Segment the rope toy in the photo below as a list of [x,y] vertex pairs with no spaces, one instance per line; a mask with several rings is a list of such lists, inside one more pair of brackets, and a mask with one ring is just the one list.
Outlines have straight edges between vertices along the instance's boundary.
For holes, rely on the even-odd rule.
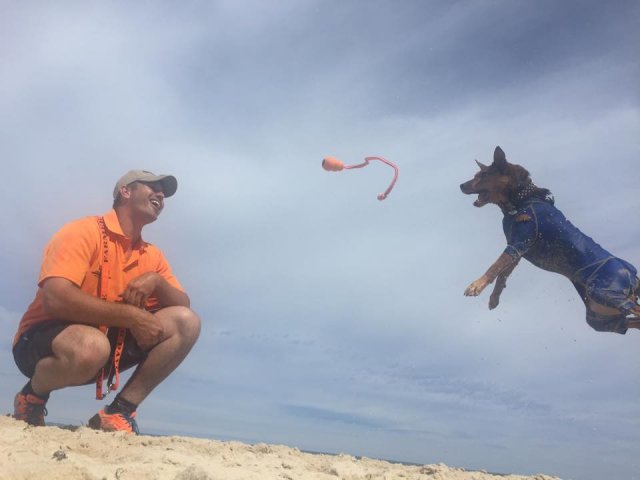
[[327,171],[340,171],[344,169],[352,169],[361,168],[367,166],[371,160],[378,160],[388,165],[394,169],[394,176],[388,188],[384,192],[379,194],[376,198],[380,201],[385,200],[393,188],[397,180],[399,171],[398,167],[391,162],[381,157],[366,157],[363,163],[354,165],[346,165],[340,160],[331,156],[323,158],[322,165],[323,169]]

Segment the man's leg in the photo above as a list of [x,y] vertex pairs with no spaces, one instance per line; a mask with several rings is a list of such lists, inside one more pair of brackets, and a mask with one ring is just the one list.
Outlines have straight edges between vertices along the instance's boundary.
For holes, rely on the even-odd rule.
[[105,336],[97,328],[51,321],[28,333],[22,338],[14,350],[16,362],[22,373],[31,378],[14,399],[14,417],[33,425],[45,426],[46,404],[51,391],[68,386],[86,383],[90,380],[108,359],[110,348]]
[[190,308],[178,306],[164,308],[154,314],[165,330],[163,339],[149,351],[147,357],[137,368],[119,395],[137,406],[147,397],[149,393],[176,369],[188,354],[198,338],[200,331],[200,319]]
[[88,383],[107,362],[110,354],[110,345],[105,335],[96,328],[84,325],[74,324],[67,327],[56,336],[51,344],[53,355],[43,358],[37,363],[34,374],[31,379],[31,384],[34,392],[39,395],[46,395],[52,391],[69,386],[82,385]]
[[110,431],[119,430],[137,433],[137,425],[135,419],[135,412],[139,404],[147,397],[150,392],[174,371],[187,355],[198,338],[200,331],[200,319],[191,309],[179,306],[165,308],[155,313],[157,320],[162,324],[164,333],[162,340],[147,352],[147,357],[140,363],[127,383],[111,404],[106,407],[89,420],[89,427]]

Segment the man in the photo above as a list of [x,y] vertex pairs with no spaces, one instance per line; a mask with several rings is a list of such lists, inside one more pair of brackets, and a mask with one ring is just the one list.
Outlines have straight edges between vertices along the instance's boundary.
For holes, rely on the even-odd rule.
[[112,402],[90,419],[89,427],[110,431],[122,430],[138,434],[135,416],[137,407],[184,359],[197,339],[200,331],[200,319],[190,308],[190,300],[173,274],[163,254],[157,247],[142,240],[141,233],[144,226],[156,220],[163,209],[165,199],[177,191],[177,180],[171,175],[156,175],[148,171],[132,170],[123,176],[115,185],[113,209],[101,217],[87,217],[67,224],[54,235],[45,249],[36,296],[21,320],[13,344],[14,358],[19,370],[30,379],[14,399],[14,417],[33,425],[43,425],[49,393],[62,388],[98,382],[97,398],[103,398],[103,379],[117,388],[119,371],[138,365],[128,382]]

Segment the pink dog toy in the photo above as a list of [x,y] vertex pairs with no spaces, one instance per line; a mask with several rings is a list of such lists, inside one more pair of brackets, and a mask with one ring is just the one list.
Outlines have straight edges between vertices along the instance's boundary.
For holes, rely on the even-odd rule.
[[341,160],[330,156],[323,159],[322,166],[326,171],[340,171],[344,169],[350,169],[361,168],[367,166],[371,160],[378,160],[390,166],[394,169],[394,177],[386,191],[378,195],[377,199],[381,201],[386,198],[393,188],[397,179],[399,170],[396,165],[381,157],[366,157],[364,163],[353,165],[345,165]]

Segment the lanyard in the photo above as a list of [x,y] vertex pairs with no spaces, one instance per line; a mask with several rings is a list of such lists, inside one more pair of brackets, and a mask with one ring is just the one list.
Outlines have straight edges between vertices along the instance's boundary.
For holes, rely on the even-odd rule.
[[[96,378],[96,400],[102,400],[108,393],[117,389],[119,385],[119,365],[124,347],[124,343],[126,335],[126,328],[120,327],[118,331],[116,343],[114,350],[112,359],[110,359],[109,371],[107,374],[105,367],[101,368]],[[109,244],[105,226],[104,217],[96,217],[101,232],[102,242],[101,248],[102,252],[100,268],[99,296],[104,301],[108,301],[109,263]],[[108,379],[106,392],[103,393],[103,386],[105,375]],[[100,326],[99,329],[106,335],[108,332],[108,326]]]

